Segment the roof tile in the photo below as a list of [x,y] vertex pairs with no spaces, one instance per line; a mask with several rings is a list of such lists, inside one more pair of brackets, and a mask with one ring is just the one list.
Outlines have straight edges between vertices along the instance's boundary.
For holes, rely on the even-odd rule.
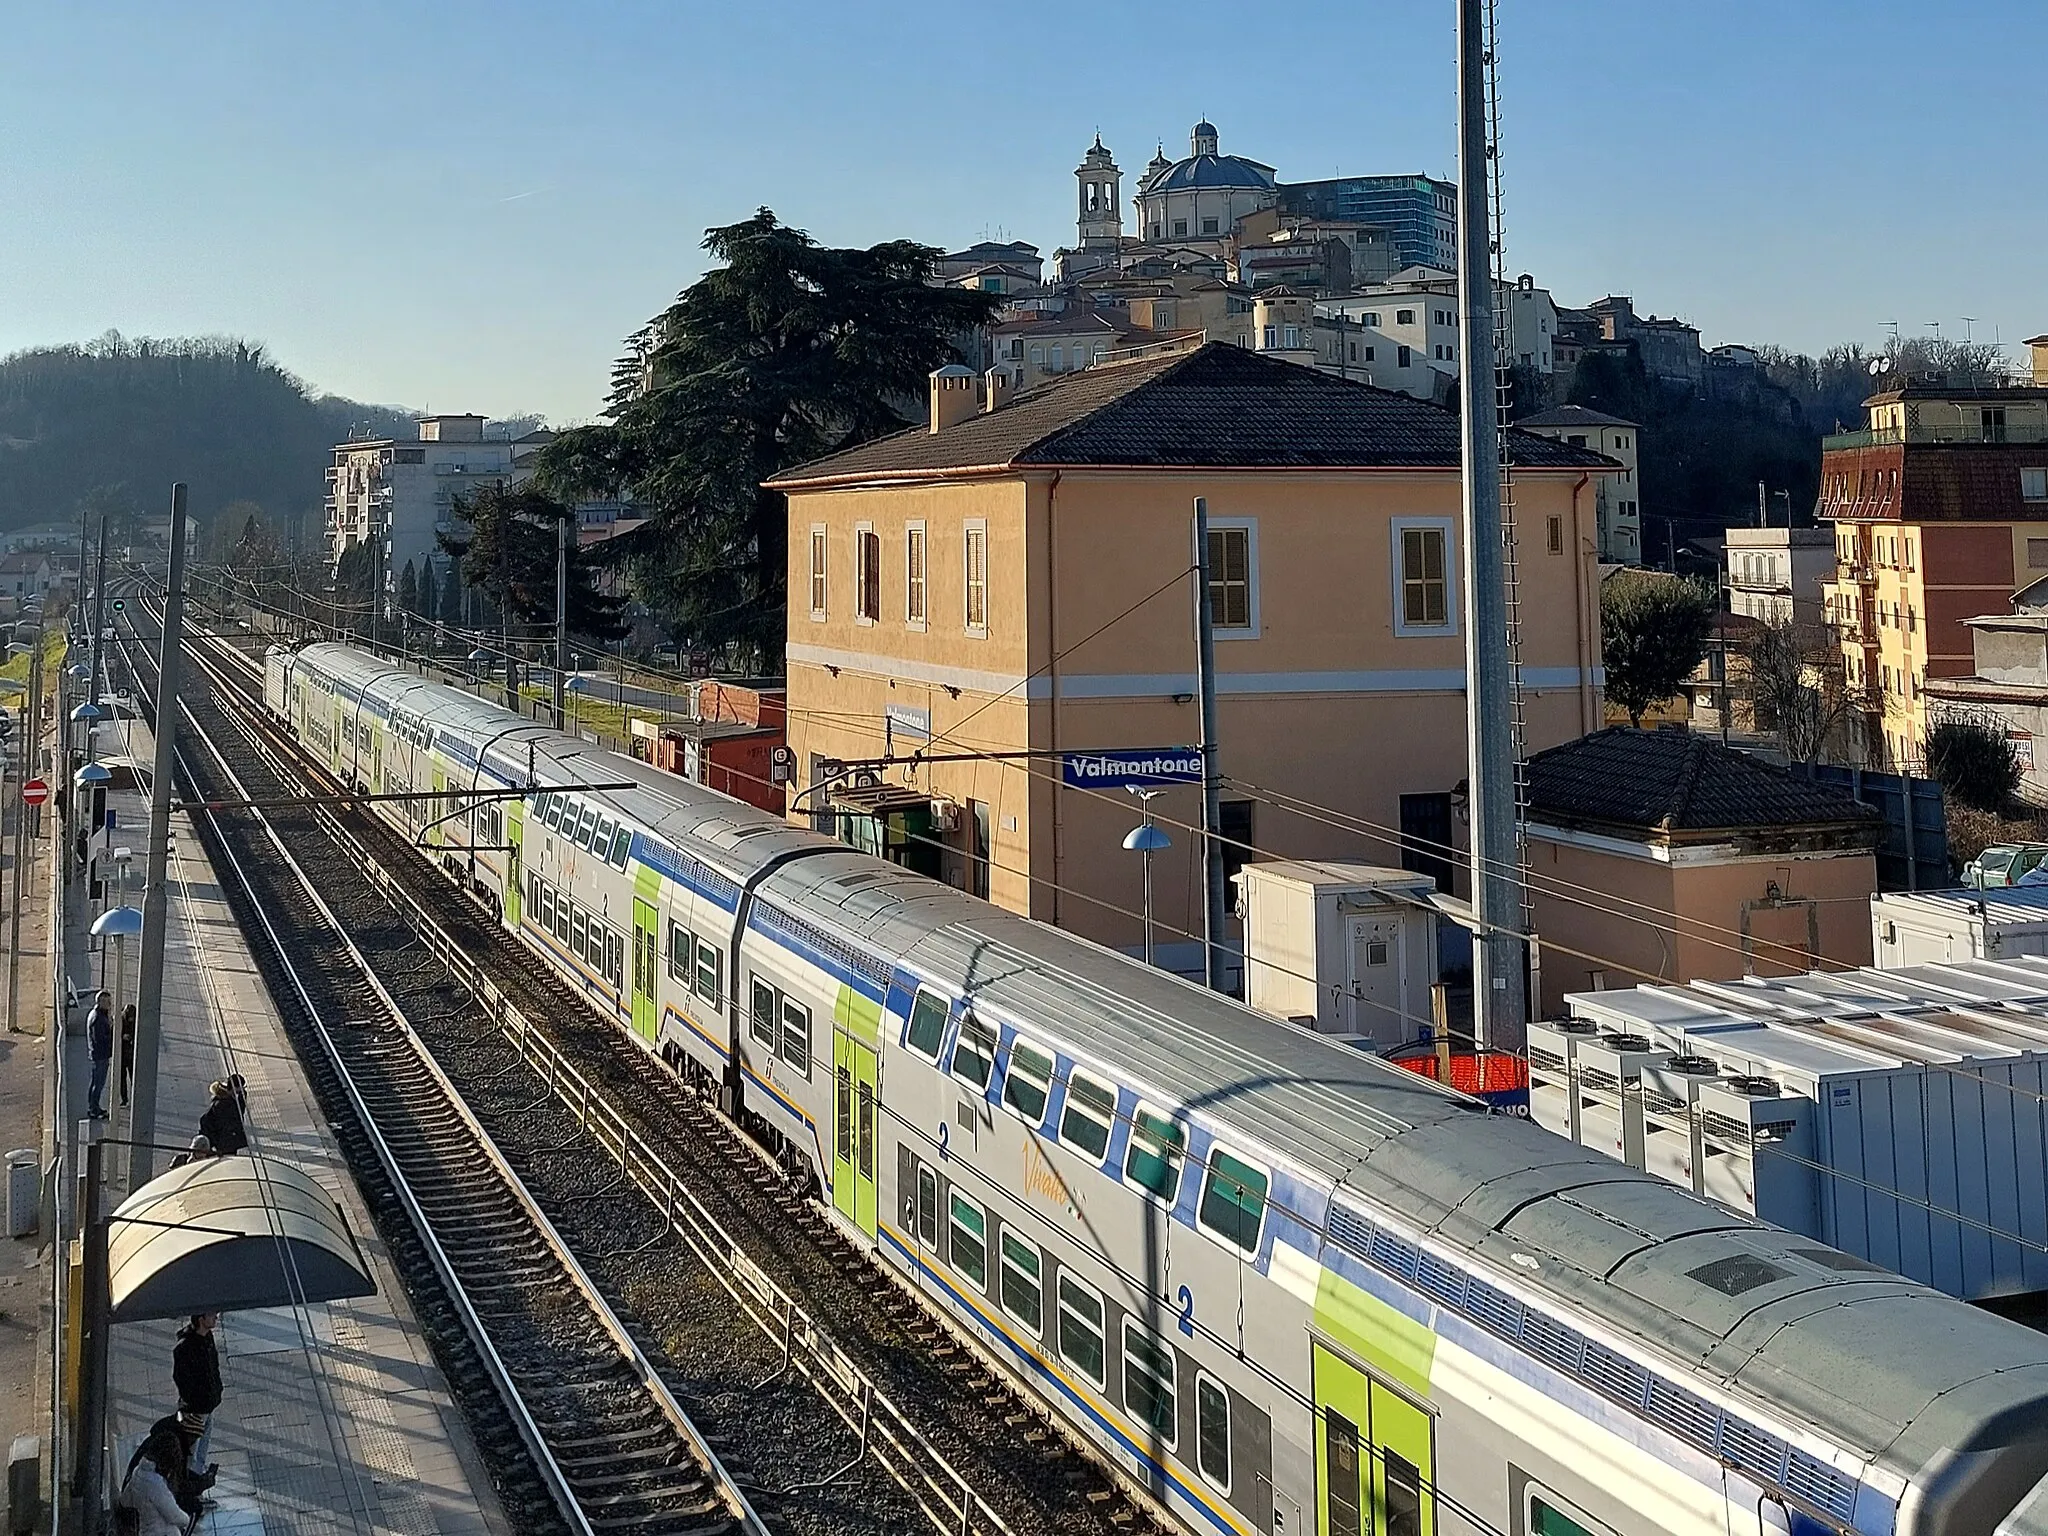
[[1527,761],[1529,818],[1540,822],[1586,824],[1660,833],[1761,830],[1794,826],[1874,824],[1881,814],[1858,801],[1748,754],[1688,732],[1613,727],[1534,755]]

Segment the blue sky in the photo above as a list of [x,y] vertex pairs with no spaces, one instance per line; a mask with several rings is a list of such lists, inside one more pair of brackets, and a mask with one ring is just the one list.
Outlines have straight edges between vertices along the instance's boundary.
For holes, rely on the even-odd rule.
[[[101,333],[232,333],[258,339],[316,387],[380,402],[581,419],[596,411],[618,341],[702,270],[701,231],[765,205],[830,244],[910,237],[949,247],[993,233],[1053,247],[1072,237],[1074,163],[1098,127],[1132,181],[1158,139],[1179,154],[1198,114],[1218,123],[1224,147],[1276,165],[1283,178],[1455,168],[1451,3],[1148,4],[661,3],[211,4],[176,4],[9,5],[0,55],[0,351]],[[1503,0],[1509,257],[1570,304],[1627,291],[1642,310],[1685,315],[1715,340],[1776,341],[1806,350],[1901,328],[2020,338],[2047,329],[2048,202],[2026,172],[2043,142],[2029,74],[2048,50],[2048,0],[1711,0]]]

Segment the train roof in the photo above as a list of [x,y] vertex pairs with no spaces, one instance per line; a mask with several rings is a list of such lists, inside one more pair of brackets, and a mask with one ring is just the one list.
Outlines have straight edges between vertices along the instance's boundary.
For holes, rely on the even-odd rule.
[[[714,845],[724,862],[759,869],[773,852],[804,845],[829,850],[785,865],[762,881],[761,894],[882,952],[998,1015],[1316,1176],[1367,1215],[1418,1236],[1492,1285],[1629,1340],[1768,1409],[1794,1434],[1806,1425],[1830,1444],[1909,1478],[1944,1450],[1976,1441],[1986,1449],[2024,1443],[2048,1473],[2048,1338],[1818,1243],[1756,1221],[1517,1119],[1481,1114],[1482,1106],[1416,1075],[1089,942],[995,907],[629,758],[528,723],[513,740],[566,782],[630,780],[635,788],[601,797],[701,854]],[[452,688],[429,684],[435,725],[481,742],[508,730],[511,713]],[[305,653],[336,678],[384,690],[420,680],[343,646],[317,645]],[[1553,1332],[1522,1347],[1553,1360],[1559,1339]]]

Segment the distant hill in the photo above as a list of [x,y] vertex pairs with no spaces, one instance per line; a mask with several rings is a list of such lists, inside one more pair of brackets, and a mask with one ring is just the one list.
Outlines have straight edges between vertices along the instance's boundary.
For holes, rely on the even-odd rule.
[[[166,513],[171,482],[187,481],[189,507],[204,529],[233,505],[237,526],[257,509],[285,543],[311,547],[318,534],[331,446],[350,436],[411,436],[416,412],[407,407],[365,404],[334,395],[311,398],[302,382],[268,355],[262,345],[231,338],[169,339],[127,338],[111,332],[92,343],[27,350],[0,360],[0,531],[54,522],[75,522],[83,510],[104,511],[118,520],[158,520]],[[520,417],[505,425],[523,431],[538,418]]]

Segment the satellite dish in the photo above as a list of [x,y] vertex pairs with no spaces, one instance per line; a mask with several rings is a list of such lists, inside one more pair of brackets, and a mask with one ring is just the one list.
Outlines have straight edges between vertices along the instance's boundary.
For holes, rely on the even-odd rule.
[[1873,358],[1868,365],[1868,371],[1874,377],[1882,376],[1888,369],[1890,365],[1889,360],[1885,358]]

